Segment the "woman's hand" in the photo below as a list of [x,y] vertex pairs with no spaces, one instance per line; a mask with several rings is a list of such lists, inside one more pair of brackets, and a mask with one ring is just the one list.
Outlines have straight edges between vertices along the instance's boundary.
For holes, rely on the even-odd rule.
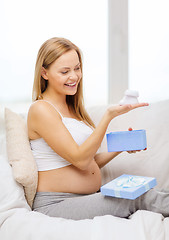
[[[132,151],[127,151],[129,154],[139,152],[142,150],[134,150]],[[131,131],[134,129],[130,128],[127,130]],[[147,150],[147,148],[143,149],[146,150]]]
[[149,106],[149,104],[147,103],[138,103],[136,104],[127,104],[122,106],[118,105],[109,107],[108,110],[109,115],[111,118],[112,120],[113,118],[126,113],[132,110],[140,107]]

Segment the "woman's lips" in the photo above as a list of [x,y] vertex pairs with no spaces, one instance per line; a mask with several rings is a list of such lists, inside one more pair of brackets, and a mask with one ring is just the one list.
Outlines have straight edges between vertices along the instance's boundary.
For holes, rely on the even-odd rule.
[[76,86],[76,82],[74,83],[64,84],[67,86],[72,87]]

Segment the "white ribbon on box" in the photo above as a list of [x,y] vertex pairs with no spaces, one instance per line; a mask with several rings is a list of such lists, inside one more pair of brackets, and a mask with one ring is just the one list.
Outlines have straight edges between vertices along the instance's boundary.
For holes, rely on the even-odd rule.
[[127,176],[116,180],[116,186],[119,187],[128,188],[133,187],[137,187],[145,183],[146,181],[144,177],[131,176]]
[[114,193],[115,197],[121,197],[121,195],[120,191],[124,190],[123,189],[136,187],[143,186],[145,187],[145,191],[149,190],[150,186],[149,185],[144,177],[134,176],[126,176],[116,180],[115,182],[115,186],[116,186],[114,190]]

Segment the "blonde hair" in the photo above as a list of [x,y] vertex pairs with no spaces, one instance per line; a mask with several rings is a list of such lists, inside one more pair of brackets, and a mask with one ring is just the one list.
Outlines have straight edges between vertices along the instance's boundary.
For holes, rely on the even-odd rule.
[[[42,66],[46,69],[48,69],[50,65],[62,55],[67,52],[71,50],[75,50],[76,51],[78,55],[81,68],[81,73],[82,71],[82,58],[80,50],[77,46],[70,41],[64,38],[59,38],[55,37],[50,39],[49,39],[45,42],[44,42],[39,50],[37,57],[35,68],[34,80],[32,97],[33,101],[35,101],[43,98],[42,94],[47,89],[48,81],[44,79],[41,75]],[[66,97],[66,101],[68,105],[74,112],[76,116],[79,120],[82,120],[93,127],[95,127],[94,123],[93,122],[87,113],[84,107],[83,92],[83,88],[82,84],[83,84],[82,78],[81,78],[75,95],[67,95]]]

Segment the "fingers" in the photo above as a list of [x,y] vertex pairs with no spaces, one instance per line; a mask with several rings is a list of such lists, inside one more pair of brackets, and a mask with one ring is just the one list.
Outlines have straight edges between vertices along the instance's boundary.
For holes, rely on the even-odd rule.
[[130,154],[135,153],[138,151],[134,150],[132,151],[126,151]]
[[[142,150],[133,150],[131,151],[126,151],[130,154],[140,152]],[[147,149],[146,147],[143,151],[147,150]]]
[[120,109],[119,109],[121,113],[122,114],[130,111],[137,108],[142,107],[149,106],[149,104],[147,103],[137,103],[135,104],[127,104],[120,106]]
[[111,119],[120,115],[127,113],[136,108],[147,106],[149,106],[149,104],[147,103],[136,103],[138,104],[134,104],[130,105],[132,104],[118,105],[109,107],[108,110],[109,115],[111,118]]
[[147,103],[136,103],[138,104],[134,104],[130,105],[132,106],[132,110],[133,109],[141,107],[149,106],[149,104]]

